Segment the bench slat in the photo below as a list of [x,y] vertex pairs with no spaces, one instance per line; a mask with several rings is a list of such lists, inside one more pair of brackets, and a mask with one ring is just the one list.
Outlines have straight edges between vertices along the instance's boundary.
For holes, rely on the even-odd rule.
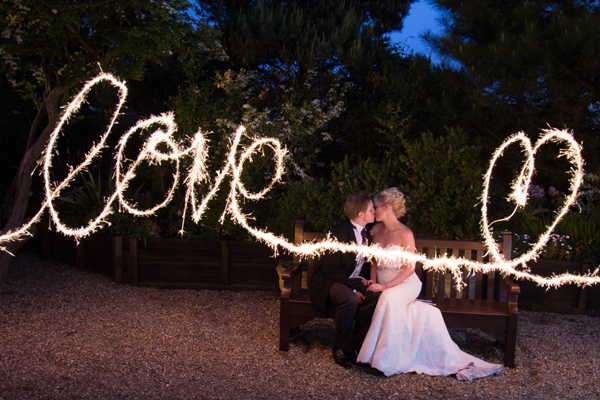
[[494,301],[495,283],[495,278],[496,272],[494,271],[490,271],[487,275],[488,279],[487,292],[487,301]]
[[[433,296],[433,274],[430,272],[428,272],[426,278],[426,298],[430,300]],[[435,248],[434,246],[430,246],[429,248],[428,246],[428,250],[427,259],[431,259],[435,258]]]
[[508,307],[500,302],[492,302],[464,299],[443,299],[436,303],[442,313],[459,314],[483,314],[504,316],[508,316]]

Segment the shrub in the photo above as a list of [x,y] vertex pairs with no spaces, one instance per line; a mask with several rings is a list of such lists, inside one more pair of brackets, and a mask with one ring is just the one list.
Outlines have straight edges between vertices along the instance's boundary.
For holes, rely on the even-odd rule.
[[423,134],[420,140],[410,141],[402,140],[407,153],[400,158],[403,177],[402,189],[408,193],[409,207],[407,211],[409,225],[418,236],[449,239],[474,240],[479,239],[481,235],[479,228],[480,213],[477,207],[482,187],[482,170],[479,159],[480,147],[468,141],[467,136],[461,128],[447,129],[447,136],[436,138],[430,133]]
[[389,186],[393,186],[394,182],[390,180],[390,170],[389,166],[382,165],[370,159],[363,160],[356,165],[352,165],[347,157],[342,162],[334,165],[330,178],[324,178],[292,182],[288,184],[287,190],[283,195],[280,201],[280,211],[275,225],[289,238],[293,238],[293,227],[296,220],[301,219],[306,220],[306,229],[310,231],[328,231],[338,222],[345,218],[344,205],[347,195],[360,190],[364,190],[373,194]]

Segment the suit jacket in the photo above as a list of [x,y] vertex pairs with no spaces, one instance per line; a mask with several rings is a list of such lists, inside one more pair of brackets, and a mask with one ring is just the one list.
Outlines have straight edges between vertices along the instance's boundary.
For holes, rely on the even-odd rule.
[[[330,287],[336,282],[342,283],[351,288],[349,277],[356,267],[357,257],[356,253],[343,253],[339,251],[333,253],[329,253],[322,256],[313,272],[310,284],[310,298],[312,303],[322,312],[326,312],[327,301]],[[354,227],[350,220],[348,218],[334,227],[331,231],[333,237],[339,241],[345,243],[356,243]],[[366,261],[361,271],[369,270],[369,265]],[[369,280],[369,276],[361,275]]]

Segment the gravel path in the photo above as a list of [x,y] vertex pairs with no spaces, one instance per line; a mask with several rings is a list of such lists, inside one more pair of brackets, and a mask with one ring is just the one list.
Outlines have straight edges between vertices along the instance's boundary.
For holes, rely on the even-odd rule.
[[[33,294],[0,294],[0,399],[311,399],[453,399],[462,398],[485,399],[600,399],[600,318],[525,312],[520,313],[516,369],[504,369],[500,375],[466,383],[454,378],[404,374],[388,378],[369,375],[364,368],[341,369],[331,359],[332,321],[317,320],[304,326],[287,353],[278,351],[278,292],[249,292],[166,290],[118,285],[105,277],[58,263],[46,261],[27,253],[20,253],[13,264],[10,281],[20,287],[28,288]],[[486,335],[473,330],[451,330],[452,336],[463,350],[492,362],[501,363],[501,354]]]

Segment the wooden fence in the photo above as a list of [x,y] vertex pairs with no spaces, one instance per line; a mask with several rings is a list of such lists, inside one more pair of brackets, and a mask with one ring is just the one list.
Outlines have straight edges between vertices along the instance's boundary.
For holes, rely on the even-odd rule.
[[[595,314],[600,315],[600,285],[582,288],[574,284],[563,285],[557,288],[548,289],[541,287],[530,281],[523,280],[515,282],[521,286],[521,293],[519,297],[519,309],[552,312],[583,312],[593,310],[598,310]],[[550,259],[540,259],[526,263],[531,273],[545,277],[560,275],[565,273],[580,274],[585,274],[598,268],[598,264],[580,263],[582,262]]]
[[81,240],[77,245],[73,239],[46,229],[41,229],[43,257],[59,260],[85,269],[111,277],[115,282],[120,283],[161,288],[182,289],[279,290],[279,279],[276,269],[279,259],[292,258],[283,256],[275,259],[273,250],[264,244],[242,241],[216,241],[165,239],[131,239],[105,234],[95,234]]
[[[73,239],[43,228],[40,233],[44,257],[54,259],[111,277],[115,282],[161,288],[223,289],[232,290],[279,290],[277,268],[278,261],[270,248],[260,243],[239,241],[212,241],[169,239],[129,239],[106,234],[96,234],[84,239],[77,246]],[[552,312],[600,314],[600,285],[584,288],[571,284],[547,290],[530,281],[521,280],[516,282],[522,289],[519,298],[519,309]],[[527,264],[532,273],[546,277],[567,272],[580,274],[595,269],[598,265],[558,260],[540,259]],[[279,258],[292,259],[285,255]]]

